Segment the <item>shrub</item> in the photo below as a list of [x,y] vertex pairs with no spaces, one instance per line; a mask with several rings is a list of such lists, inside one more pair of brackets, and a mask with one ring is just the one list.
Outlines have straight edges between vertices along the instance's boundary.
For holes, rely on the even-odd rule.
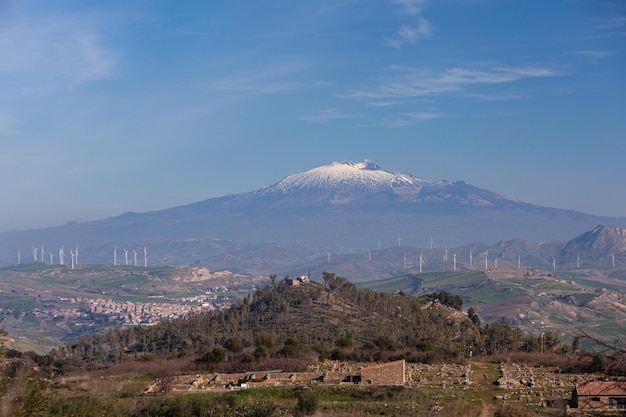
[[228,350],[234,353],[240,353],[243,349],[244,346],[243,341],[240,337],[231,337],[224,342],[224,347]]
[[201,360],[205,362],[212,363],[218,363],[224,361],[224,360],[226,356],[226,352],[224,349],[218,348],[214,348],[213,350],[208,352],[204,355],[203,356]]
[[317,409],[319,402],[318,396],[310,389],[296,389],[296,396],[297,400],[295,416],[301,416],[310,415],[314,414]]
[[341,337],[335,340],[335,346],[338,348],[348,348],[352,347],[352,341],[349,337],[343,336],[345,337]]

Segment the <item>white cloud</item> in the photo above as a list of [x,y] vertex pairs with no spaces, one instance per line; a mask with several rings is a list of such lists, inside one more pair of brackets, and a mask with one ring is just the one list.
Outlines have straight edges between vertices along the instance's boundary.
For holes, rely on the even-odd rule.
[[418,120],[429,120],[444,117],[444,115],[440,113],[432,112],[411,112],[413,113],[408,113],[405,115],[411,119]]
[[391,117],[383,119],[379,125],[386,127],[393,128],[401,128],[410,126],[422,121],[437,119],[447,117],[443,114],[438,112],[428,111],[422,112],[413,112],[401,114],[396,117]]
[[334,120],[349,118],[351,117],[351,115],[339,112],[335,109],[330,108],[328,109],[323,109],[314,111],[308,115],[300,117],[297,119],[316,124],[327,123]]
[[413,16],[421,13],[423,4],[424,4],[424,0],[397,0],[393,3],[401,5],[405,13]]
[[522,95],[512,94],[490,94],[475,93],[466,95],[470,97],[476,98],[483,101],[503,101],[516,100],[526,98]]
[[393,3],[401,5],[404,13],[410,16],[412,22],[408,23],[403,23],[397,31],[394,37],[389,38],[387,37],[383,40],[387,45],[397,49],[401,47],[405,44],[415,44],[418,40],[426,38],[431,36],[431,27],[429,22],[422,15],[423,0],[398,0]]
[[416,123],[416,122],[417,121],[404,118],[385,118],[380,124],[380,126],[382,126],[390,128],[401,128],[405,127],[410,126]]
[[14,74],[21,78],[24,89],[33,89],[46,90],[48,86],[53,85],[52,90],[58,87],[71,87],[110,75],[116,64],[116,55],[104,45],[97,20],[85,16],[49,14],[40,16],[30,11],[14,14],[8,13],[0,19],[0,73]]
[[604,58],[615,55],[615,52],[602,50],[581,50],[571,53],[575,55],[581,56],[593,59],[599,59]]
[[616,16],[618,17],[613,17],[605,20],[602,24],[597,27],[600,29],[608,29],[621,28],[626,27],[626,16]]
[[296,91],[308,88],[315,88],[326,87],[333,84],[328,82],[319,80],[313,81],[298,81],[294,80],[300,72],[304,71],[306,68],[300,65],[294,64],[265,69],[265,70],[258,69],[254,71],[223,79],[210,82],[207,86],[210,90],[242,92],[253,94],[272,94]]
[[375,107],[384,107],[396,105],[400,102],[396,101],[373,101],[375,102],[371,102],[367,103],[367,105]]
[[437,74],[425,70],[391,67],[392,76],[370,89],[352,91],[346,96],[356,98],[381,99],[394,99],[426,96],[461,91],[469,85],[496,84],[508,83],[527,78],[534,78],[555,76],[559,74],[551,69],[536,67],[521,67],[517,68],[507,67],[500,67],[485,69],[452,68]]

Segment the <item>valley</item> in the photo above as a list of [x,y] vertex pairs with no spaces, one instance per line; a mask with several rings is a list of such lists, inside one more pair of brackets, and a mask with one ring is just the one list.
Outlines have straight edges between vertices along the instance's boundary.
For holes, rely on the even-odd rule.
[[0,316],[3,320],[2,325],[14,341],[15,347],[45,353],[51,348],[78,338],[103,332],[109,328],[120,328],[133,325],[153,325],[167,319],[182,317],[217,308],[226,307],[252,291],[255,286],[261,285],[268,280],[260,277],[242,276],[230,273],[213,273],[204,268],[197,269],[165,267],[146,268],[130,266],[120,267],[93,265],[81,265],[72,270],[68,267],[33,264],[14,268],[0,269]]
[[[129,266],[80,265],[73,270],[68,267],[34,264],[0,270],[0,311],[3,326],[18,348],[31,349],[43,353],[51,348],[78,338],[103,332],[109,328],[121,328],[134,325],[150,326],[162,321],[226,307],[253,292],[256,287],[270,285],[270,275],[234,274],[228,270],[211,271],[207,268],[171,267],[148,268]],[[400,254],[416,252],[416,248],[396,247],[375,252],[378,262],[369,262],[366,254],[352,256],[353,262],[328,265],[328,272],[343,271],[352,277],[367,266],[367,273],[377,279],[356,279],[357,287],[416,296],[445,291],[462,297],[465,310],[472,306],[485,323],[504,321],[535,337],[549,331],[568,344],[577,336],[586,349],[599,349],[603,343],[613,346],[626,342],[626,267],[598,269],[577,268],[553,270],[502,268],[483,269],[459,264],[459,270],[431,271],[434,263],[429,261],[429,270],[420,274],[416,265],[400,266]],[[322,283],[322,272],[312,268],[311,279]],[[305,271],[296,269],[291,276],[303,275]]]

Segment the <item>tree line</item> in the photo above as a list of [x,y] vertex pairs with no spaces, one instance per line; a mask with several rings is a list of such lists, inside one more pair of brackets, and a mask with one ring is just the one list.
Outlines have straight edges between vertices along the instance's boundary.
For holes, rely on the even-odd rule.
[[569,351],[570,347],[562,345],[555,335],[547,332],[540,344],[537,338],[524,336],[521,330],[502,322],[483,325],[472,307],[464,315],[462,298],[443,291],[416,298],[358,288],[347,279],[328,272],[323,272],[323,285],[313,282],[292,286],[272,275],[269,285],[254,292],[228,308],[201,313],[191,317],[169,320],[152,327],[138,326],[83,338],[53,350],[51,354],[57,358],[77,358],[93,366],[163,357],[197,356],[199,362],[212,366],[226,362],[237,368],[253,367],[267,360],[283,358],[296,358],[314,361],[327,358],[366,361],[392,360],[402,358],[412,361],[430,362],[444,360],[463,360],[471,349],[475,355],[492,355],[510,352]]

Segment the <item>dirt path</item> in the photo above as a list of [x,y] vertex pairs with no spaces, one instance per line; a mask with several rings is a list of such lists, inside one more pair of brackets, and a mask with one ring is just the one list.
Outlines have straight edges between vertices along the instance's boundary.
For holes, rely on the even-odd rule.
[[493,417],[494,413],[494,406],[490,404],[484,403],[483,402],[483,407],[481,411],[481,413],[479,417]]

